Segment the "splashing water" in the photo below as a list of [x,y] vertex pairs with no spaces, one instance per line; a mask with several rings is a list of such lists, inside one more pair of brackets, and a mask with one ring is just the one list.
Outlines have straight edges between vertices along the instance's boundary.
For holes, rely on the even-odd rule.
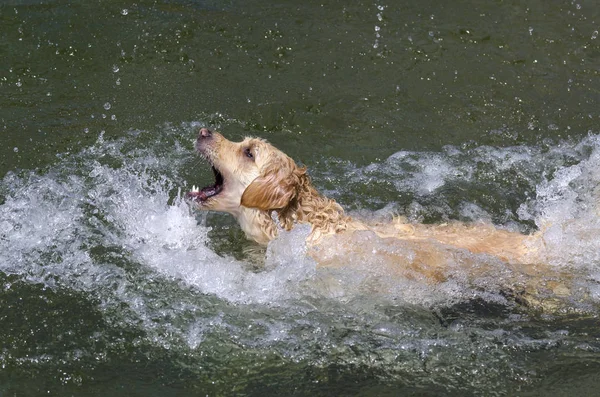
[[[306,255],[307,226],[285,232],[268,246],[263,270],[250,272],[246,260],[218,254],[211,247],[210,228],[196,218],[181,197],[194,157],[187,142],[196,123],[178,128],[166,127],[157,143],[144,131],[130,131],[126,137],[109,143],[100,138],[96,144],[75,155],[66,155],[47,169],[6,174],[0,185],[0,271],[32,284],[76,290],[94,297],[110,321],[142,328],[153,345],[199,350],[217,335],[255,349],[274,349],[287,357],[319,363],[330,362],[316,353],[322,349],[341,363],[379,368],[389,375],[419,371],[425,361],[432,368],[472,369],[483,363],[494,366],[498,383],[512,370],[506,358],[513,353],[496,349],[493,338],[514,339],[518,349],[532,349],[529,337],[495,329],[518,328],[518,317],[505,319],[506,323],[487,328],[456,322],[452,328],[440,328],[439,313],[476,297],[490,305],[507,303],[496,288],[484,292],[461,283],[460,277],[438,287],[396,282],[378,268],[375,259],[348,257],[348,269],[317,271],[315,262]],[[591,291],[587,309],[596,312],[600,291],[597,187],[600,181],[600,137],[592,135],[580,142],[543,148],[529,147],[460,149],[448,146],[442,153],[396,153],[382,163],[361,168],[346,164],[338,175],[351,175],[349,188],[341,184],[334,196],[372,179],[392,181],[395,191],[412,194],[408,209],[446,211],[438,204],[458,189],[486,186],[492,196],[503,197],[511,194],[526,198],[513,206],[505,226],[519,229],[525,222],[534,222],[543,234],[553,265],[570,269],[581,277],[580,285]],[[476,221],[496,219],[497,207],[465,195],[446,216],[456,215]],[[465,349],[476,349],[481,358],[473,362],[459,358]],[[385,284],[387,293],[373,293],[373,281]],[[398,206],[388,206],[372,216],[398,212]],[[476,342],[462,330],[475,327]],[[563,333],[546,334],[550,340],[561,340]]]
[[[178,280],[201,291],[233,302],[276,304],[282,300],[299,297],[302,283],[315,277],[315,264],[306,256],[302,236],[308,232],[300,227],[273,243],[267,254],[267,272],[248,272],[244,264],[230,257],[218,256],[208,245],[208,227],[200,225],[181,198],[176,186],[186,185],[176,173],[192,156],[177,139],[173,157],[161,157],[152,152],[158,148],[129,150],[140,131],[130,133],[132,138],[106,144],[101,136],[96,145],[68,158],[43,173],[7,174],[2,183],[2,190],[8,192],[1,208],[0,229],[2,236],[1,270],[26,276],[32,281],[53,285],[58,280],[78,288],[93,288],[95,278],[118,278],[123,276],[121,269],[106,263],[99,264],[90,256],[90,252],[114,249],[129,259],[164,276]],[[398,152],[382,163],[352,170],[354,182],[361,182],[366,178],[393,181],[398,191],[412,192],[416,198],[435,195],[445,187],[469,183],[505,188],[514,174],[536,193],[522,204],[515,211],[519,221],[533,221],[543,233],[552,264],[586,269],[593,275],[598,274],[598,209],[596,205],[597,186],[600,179],[600,137],[591,136],[576,144],[564,144],[546,149],[527,147],[496,148],[482,147],[466,150],[449,147],[442,153],[420,153]],[[464,217],[479,221],[493,218],[486,209],[464,200],[458,208]],[[65,280],[63,276],[71,273],[76,275]],[[421,205],[415,199],[411,207]]]

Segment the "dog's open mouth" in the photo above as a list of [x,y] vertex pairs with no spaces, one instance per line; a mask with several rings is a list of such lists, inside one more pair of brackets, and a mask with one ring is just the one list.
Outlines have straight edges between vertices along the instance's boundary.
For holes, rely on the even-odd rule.
[[223,190],[224,183],[224,179],[222,175],[213,165],[212,168],[215,178],[215,184],[207,186],[200,189],[195,186],[193,186],[191,191],[187,193],[186,197],[190,200],[195,202],[202,203],[208,199],[217,195]]

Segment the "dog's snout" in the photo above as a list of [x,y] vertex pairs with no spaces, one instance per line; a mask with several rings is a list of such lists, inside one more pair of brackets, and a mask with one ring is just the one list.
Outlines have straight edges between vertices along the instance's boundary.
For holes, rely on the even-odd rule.
[[195,149],[200,152],[205,154],[205,149],[210,146],[214,146],[217,142],[222,136],[218,132],[214,132],[207,128],[204,127],[200,129],[197,137],[194,144]]
[[208,138],[212,136],[212,131],[211,131],[207,128],[201,128],[199,132],[199,138]]

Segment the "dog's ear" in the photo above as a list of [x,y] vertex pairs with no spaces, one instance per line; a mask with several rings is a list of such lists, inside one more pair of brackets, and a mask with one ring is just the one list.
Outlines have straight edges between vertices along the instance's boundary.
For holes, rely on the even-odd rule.
[[241,199],[241,205],[250,208],[255,208],[263,210],[272,210],[285,208],[296,197],[301,176],[306,172],[306,168],[299,168],[295,167],[291,169],[284,167],[281,169],[272,171],[258,177],[245,189]]
[[255,208],[265,210],[280,209],[286,207],[295,195],[295,187],[293,183],[290,183],[289,178],[280,172],[257,177],[245,190],[241,199],[241,205],[250,208]]

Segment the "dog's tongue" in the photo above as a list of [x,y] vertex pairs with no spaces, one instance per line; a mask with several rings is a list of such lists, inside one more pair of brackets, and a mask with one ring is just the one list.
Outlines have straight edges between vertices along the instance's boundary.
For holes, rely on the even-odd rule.
[[203,201],[207,199],[209,197],[202,191],[198,191],[200,192],[188,192],[186,195],[186,199],[193,201]]
[[205,187],[200,190],[198,190],[194,187],[192,191],[191,191],[186,194],[186,198],[193,201],[200,202],[204,201],[217,193],[217,190],[215,186],[207,186],[209,187]]

